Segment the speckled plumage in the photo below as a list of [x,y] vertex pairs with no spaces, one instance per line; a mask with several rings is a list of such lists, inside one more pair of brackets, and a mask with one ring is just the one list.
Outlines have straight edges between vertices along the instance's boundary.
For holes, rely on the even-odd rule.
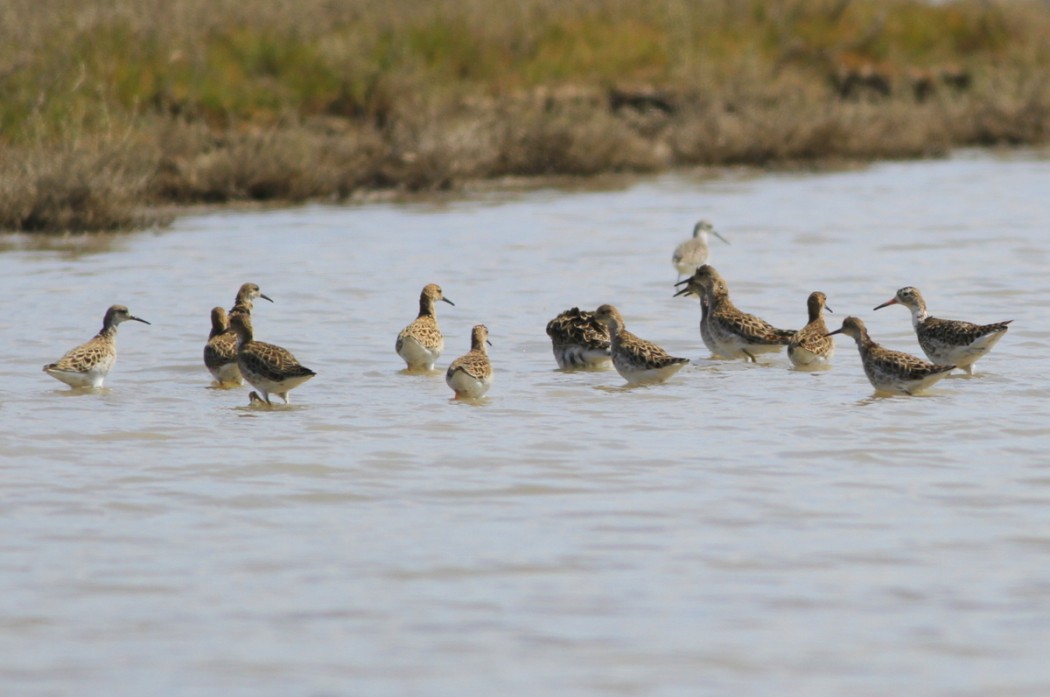
[[131,320],[151,324],[145,320],[131,315],[127,307],[120,305],[112,305],[105,313],[102,328],[98,334],[87,342],[70,350],[58,361],[43,366],[43,370],[51,376],[74,388],[100,388],[115,362],[117,356],[116,345],[117,326],[124,321]]
[[677,245],[672,255],[672,262],[680,277],[684,275],[692,275],[700,265],[707,263],[709,255],[708,233],[713,234],[724,242],[728,243],[713,227],[708,220],[700,220],[695,224],[692,237]]
[[[230,326],[228,318],[222,308],[217,307],[212,309],[212,329],[203,351],[203,360],[209,371],[220,386],[238,386],[243,384],[243,378],[237,363],[237,336]],[[237,292],[233,306],[228,316],[238,313],[251,314],[254,299],[260,298],[273,302],[269,297],[262,293],[258,285],[253,283],[244,283]],[[216,329],[223,320],[217,318],[217,311],[221,312],[225,322],[225,330],[216,333]]]
[[594,313],[574,307],[559,314],[546,325],[546,332],[552,342],[553,354],[560,368],[564,369],[604,367],[609,364],[611,355],[609,334],[606,325],[595,318]]
[[857,344],[866,376],[877,392],[913,395],[926,389],[945,377],[956,365],[937,365],[906,353],[883,348],[871,339],[863,322],[858,318],[850,316],[845,318],[840,329],[830,332],[828,336],[842,333],[853,338]]
[[238,366],[244,379],[259,391],[266,402],[270,404],[270,393],[280,396],[286,404],[290,403],[288,392],[316,375],[314,371],[301,365],[291,352],[279,346],[254,340],[253,331],[250,315],[242,312],[230,313],[231,326],[237,337],[237,356]]
[[930,360],[939,363],[952,364],[972,375],[976,361],[983,357],[1005,335],[1012,320],[984,325],[979,325],[965,321],[933,318],[928,314],[925,302],[919,290],[913,287],[905,287],[898,290],[892,299],[874,308],[876,310],[895,304],[901,304],[911,311],[913,324],[920,346]]
[[675,293],[674,297],[689,295],[695,295],[699,298],[701,310],[701,316],[699,327],[701,337],[704,344],[713,355],[717,355],[719,347],[711,333],[709,324],[710,308],[710,297],[705,287],[695,279],[695,275],[678,283],[674,286],[685,286]]
[[807,325],[794,334],[787,348],[788,357],[795,366],[803,368],[820,366],[829,362],[835,351],[835,341],[828,336],[828,331],[823,314],[824,310],[833,311],[826,304],[826,295],[819,291],[813,291],[807,299],[808,321]]
[[756,316],[741,311],[730,301],[728,286],[719,273],[711,266],[705,264],[698,268],[691,281],[704,288],[709,305],[706,319],[710,341],[708,345],[714,355],[726,358],[742,358],[755,362],[758,354],[778,352],[782,347],[789,344],[796,331],[779,329]]
[[455,394],[455,399],[479,399],[487,393],[493,381],[493,370],[485,347],[492,344],[488,340],[488,328],[484,325],[475,325],[472,330],[470,351],[452,362],[446,372],[446,382]]
[[406,363],[408,370],[430,371],[443,351],[444,339],[436,320],[436,302],[443,301],[454,306],[452,301],[444,297],[442,289],[436,284],[428,284],[422,290],[419,301],[419,313],[416,319],[404,328],[398,335],[395,345],[396,352]]
[[217,382],[222,385],[239,385],[244,383],[236,362],[236,335],[230,328],[229,318],[225,310],[221,307],[214,307],[211,313],[212,328],[203,351],[203,362]]
[[618,373],[630,384],[655,383],[664,382],[684,366],[689,363],[689,359],[672,356],[656,344],[638,337],[627,330],[623,318],[615,306],[605,304],[595,310],[595,317],[607,325],[610,337],[612,362]]

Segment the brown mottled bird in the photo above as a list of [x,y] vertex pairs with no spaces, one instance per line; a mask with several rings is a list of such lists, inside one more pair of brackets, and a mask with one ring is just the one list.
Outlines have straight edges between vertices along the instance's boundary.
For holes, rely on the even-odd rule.
[[493,369],[487,353],[486,346],[491,344],[488,339],[489,333],[486,325],[477,325],[472,328],[470,351],[452,362],[446,372],[446,382],[455,394],[455,399],[479,399],[487,393],[493,381]]
[[270,393],[280,396],[286,404],[290,403],[288,392],[316,375],[314,371],[301,365],[291,352],[279,346],[254,340],[253,331],[250,314],[236,312],[230,315],[231,326],[237,336],[237,355],[238,367],[245,380],[258,390],[267,404],[271,404],[269,397]]
[[777,352],[791,341],[796,330],[778,329],[760,318],[737,309],[730,299],[728,285],[715,268],[707,264],[700,266],[688,283],[692,286],[700,286],[709,303],[707,318],[708,336],[705,340],[714,355],[726,358],[742,358],[755,362],[758,354]]
[[552,342],[552,350],[557,363],[561,369],[603,367],[608,365],[611,356],[609,333],[606,325],[595,317],[594,313],[574,307],[559,314],[547,324],[546,331]]
[[117,326],[128,319],[148,324],[146,320],[131,315],[127,307],[122,305],[114,305],[108,308],[104,316],[102,328],[98,334],[87,342],[70,350],[58,361],[43,366],[44,372],[74,388],[97,388],[103,385],[104,380],[115,363],[117,355],[116,346]]
[[629,384],[658,383],[664,382],[684,366],[689,363],[689,359],[672,356],[655,343],[640,338],[627,330],[623,318],[615,305],[603,304],[595,312],[596,318],[605,323],[609,330],[613,365],[617,371]]
[[[212,329],[203,351],[203,360],[209,371],[220,386],[237,386],[243,384],[243,379],[237,364],[237,341],[235,332],[230,328],[227,313],[217,306],[212,311]],[[254,299],[260,298],[273,302],[270,298],[262,293],[258,285],[253,283],[244,283],[237,292],[234,304],[229,313],[231,315],[238,313],[251,314]],[[221,326],[225,326],[224,330],[218,331]]]
[[405,362],[409,370],[431,371],[443,351],[444,339],[437,323],[436,312],[436,301],[443,301],[454,306],[453,302],[445,297],[440,286],[432,283],[423,287],[419,300],[419,313],[416,319],[404,328],[398,335],[394,349]]
[[912,395],[926,389],[946,376],[956,366],[952,365],[936,365],[909,354],[884,348],[880,346],[870,338],[863,322],[858,318],[850,316],[845,318],[840,329],[830,332],[828,336],[841,333],[854,338],[857,344],[866,376],[878,392]]
[[824,310],[831,312],[831,308],[827,306],[825,293],[814,290],[807,299],[808,321],[807,325],[795,333],[788,345],[787,352],[789,358],[796,367],[813,367],[828,363],[836,351],[834,340],[829,337],[823,314]]

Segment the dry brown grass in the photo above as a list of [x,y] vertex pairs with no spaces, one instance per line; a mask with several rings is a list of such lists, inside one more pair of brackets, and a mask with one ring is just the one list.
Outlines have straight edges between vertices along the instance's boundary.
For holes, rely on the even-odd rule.
[[452,190],[471,180],[508,176],[589,175],[612,171],[647,172],[682,165],[757,164],[938,156],[959,145],[1034,144],[1050,140],[1050,8],[1044,3],[965,0],[938,4],[905,0],[445,0],[422,4],[409,0],[277,3],[235,0],[10,0],[0,11],[0,34],[19,37],[0,45],[0,229],[43,231],[125,229],[158,222],[150,206],[252,200],[341,200],[369,190]]
[[164,223],[166,218],[143,208],[154,169],[150,155],[142,149],[118,143],[93,143],[88,145],[72,145],[8,148],[0,165],[0,229],[42,232],[126,230]]

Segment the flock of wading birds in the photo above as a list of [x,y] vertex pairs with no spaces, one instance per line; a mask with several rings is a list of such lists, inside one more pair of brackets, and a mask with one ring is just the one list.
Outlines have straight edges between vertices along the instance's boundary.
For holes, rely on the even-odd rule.
[[[701,307],[700,335],[714,357],[755,361],[760,354],[778,352],[786,345],[789,358],[798,369],[826,368],[836,349],[832,335],[842,333],[855,339],[867,377],[878,393],[913,395],[929,387],[958,367],[972,376],[975,362],[986,354],[1006,332],[1012,320],[984,325],[930,317],[921,293],[914,287],[904,287],[874,310],[898,303],[910,309],[918,342],[930,361],[880,346],[870,338],[861,319],[847,316],[839,329],[830,332],[825,324],[826,294],[815,290],[808,298],[808,323],[800,330],[781,330],[756,316],[740,311],[730,299],[727,282],[708,262],[708,233],[725,240],[706,220],[695,224],[693,236],[676,247],[671,259],[681,278],[675,296],[698,295]],[[253,301],[261,298],[272,302],[254,282],[241,285],[230,312],[216,306],[211,313],[212,329],[202,355],[218,386],[229,387],[250,383],[259,392],[250,392],[249,403],[271,405],[270,394],[278,395],[288,405],[290,391],[315,376],[315,372],[301,365],[291,352],[279,346],[255,340],[251,318]],[[629,332],[617,307],[606,304],[591,312],[572,307],[551,320],[546,327],[556,361],[561,369],[591,369],[604,367],[610,362],[629,385],[664,382],[688,362]],[[46,373],[75,388],[99,389],[115,362],[117,325],[127,320],[150,323],[131,314],[126,306],[114,305],[107,310],[101,331],[88,342],[69,351],[59,361],[43,366]],[[436,302],[452,303],[437,284],[427,284],[421,292],[418,316],[399,333],[394,347],[409,371],[430,372],[444,350],[444,340],[436,319]],[[493,369],[487,353],[488,329],[482,324],[472,328],[471,351],[451,362],[444,376],[456,399],[479,399],[487,393],[493,381]]]

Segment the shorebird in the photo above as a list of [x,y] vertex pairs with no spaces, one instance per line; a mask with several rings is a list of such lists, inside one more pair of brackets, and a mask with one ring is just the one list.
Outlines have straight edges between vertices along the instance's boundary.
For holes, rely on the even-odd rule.
[[563,369],[604,367],[609,363],[611,355],[609,333],[606,324],[596,319],[594,313],[574,307],[559,314],[547,324],[546,331],[552,342],[552,350],[559,367]]
[[975,362],[988,353],[1007,331],[1012,320],[984,325],[979,325],[964,321],[933,318],[928,314],[925,302],[918,289],[910,286],[899,289],[892,299],[874,308],[876,310],[895,304],[902,304],[911,311],[913,325],[920,345],[927,357],[933,362],[954,365],[973,376]]
[[454,306],[453,302],[445,297],[441,288],[436,284],[430,283],[423,288],[419,300],[419,313],[416,319],[408,325],[399,333],[395,345],[396,352],[406,363],[408,370],[431,371],[444,348],[444,340],[436,319],[436,301],[443,301]]
[[211,322],[212,326],[208,341],[204,347],[203,356],[204,363],[219,385],[239,385],[244,383],[236,362],[236,335],[231,329],[227,312],[221,307],[216,306],[211,310]]
[[926,389],[943,378],[957,366],[951,365],[937,365],[906,353],[883,348],[871,339],[863,322],[858,317],[848,316],[843,321],[841,328],[828,333],[828,337],[841,333],[851,337],[856,341],[866,376],[877,392],[912,395]]
[[486,394],[493,381],[493,370],[485,347],[492,344],[488,339],[488,328],[484,325],[475,325],[472,330],[470,351],[452,362],[446,372],[446,382],[455,393],[455,399],[479,399]]
[[314,371],[301,365],[291,353],[282,347],[254,340],[250,315],[242,312],[230,313],[231,326],[237,337],[237,356],[238,366],[243,377],[260,392],[262,397],[267,404],[271,404],[270,393],[280,396],[285,404],[290,404],[288,392],[316,375]]
[[835,351],[835,341],[829,337],[823,314],[824,310],[832,312],[831,308],[826,305],[826,295],[819,291],[813,291],[807,299],[808,319],[807,325],[795,333],[788,345],[787,352],[789,358],[795,367],[815,367],[829,362]]
[[605,303],[595,311],[595,317],[607,325],[610,338],[612,361],[614,367],[629,385],[664,382],[690,361],[686,358],[673,357],[656,344],[638,337],[627,330],[623,319],[617,308]]
[[711,333],[709,324],[710,308],[710,298],[706,289],[699,281],[695,280],[695,274],[687,279],[676,283],[676,287],[684,284],[683,288],[675,293],[673,297],[695,295],[699,298],[701,310],[701,317],[699,325],[700,334],[704,344],[713,355],[717,355],[719,348]]
[[698,267],[706,263],[709,257],[708,234],[713,234],[724,242],[728,244],[727,240],[718,233],[710,222],[702,219],[695,224],[691,238],[677,245],[672,256],[672,262],[679,275],[679,279],[684,275],[692,275]]
[[[753,315],[745,313],[735,307],[729,297],[728,284],[712,266],[706,264],[699,267],[691,279],[686,282],[690,286],[700,286],[708,301],[708,313],[706,319],[708,337],[701,336],[714,355],[726,358],[744,358],[756,363],[758,354],[777,352],[791,340],[796,331],[775,328],[767,322]],[[705,296],[701,295],[702,303]],[[702,319],[701,330],[704,323]]]
[[[237,334],[230,328],[228,314],[217,306],[212,311],[212,329],[203,351],[203,360],[209,371],[220,386],[238,386],[243,384],[243,378],[237,364]],[[253,301],[259,297],[273,303],[272,299],[262,293],[258,285],[253,283],[244,283],[236,294],[234,304],[229,313],[230,317],[236,313],[250,314],[253,308]],[[216,333],[217,329],[225,321],[225,329]],[[221,318],[217,317],[220,312]]]
[[42,366],[45,373],[74,388],[100,388],[116,360],[116,341],[117,329],[120,323],[129,320],[150,324],[147,320],[131,315],[127,307],[120,305],[114,305],[108,308],[104,316],[102,328],[98,334],[87,342],[70,350],[58,361]]

